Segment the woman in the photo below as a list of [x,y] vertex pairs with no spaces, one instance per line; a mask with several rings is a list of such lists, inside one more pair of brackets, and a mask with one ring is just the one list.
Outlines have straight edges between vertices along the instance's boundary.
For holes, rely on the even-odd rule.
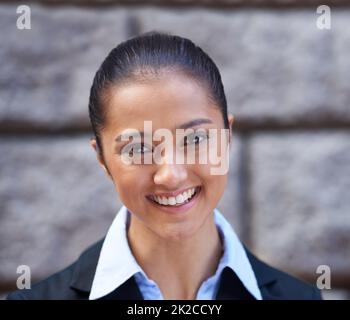
[[[120,44],[112,50],[96,73],[90,93],[89,111],[94,137],[91,142],[101,166],[114,185],[124,206],[119,211],[105,238],[82,254],[78,261],[69,267],[36,285],[32,289],[11,293],[9,299],[320,299],[317,289],[265,264],[252,255],[240,242],[230,225],[216,207],[224,192],[227,180],[227,157],[234,118],[228,114],[224,90],[219,71],[209,56],[189,40],[176,36],[152,32],[131,39]],[[222,170],[213,171],[219,163],[211,161],[213,155],[218,156]],[[187,161],[190,154],[195,161]]]

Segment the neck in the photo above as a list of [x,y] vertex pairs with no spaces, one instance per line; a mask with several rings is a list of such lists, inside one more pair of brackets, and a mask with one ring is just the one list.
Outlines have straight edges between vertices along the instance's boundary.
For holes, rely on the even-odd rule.
[[165,299],[195,299],[198,290],[203,281],[215,273],[220,259],[222,255],[222,246],[220,236],[214,221],[214,217],[211,213],[196,233],[191,236],[184,239],[171,240],[162,238],[144,225],[144,224],[132,215],[128,232],[128,238],[131,249],[137,261],[149,278],[155,281],[159,287]]

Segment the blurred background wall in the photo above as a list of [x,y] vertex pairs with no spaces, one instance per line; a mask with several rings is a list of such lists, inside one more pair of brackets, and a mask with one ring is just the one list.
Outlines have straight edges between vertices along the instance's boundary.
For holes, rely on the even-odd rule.
[[[96,70],[109,51],[120,42],[132,36],[151,30],[165,31],[190,38],[204,49],[216,62],[222,74],[230,110],[236,117],[229,184],[220,206],[242,239],[261,259],[315,285],[318,265],[328,265],[331,270],[331,290],[323,290],[326,299],[350,299],[350,8],[344,0],[323,2],[300,0],[250,0],[192,1],[188,0],[154,1],[150,4],[145,1],[61,1],[9,2],[0,1],[0,280],[0,298],[16,287],[17,265],[28,265],[32,271],[32,284],[59,270],[75,260],[81,251],[104,235],[120,205],[112,184],[102,172],[89,145],[90,131],[87,106],[90,86]],[[25,3],[31,7],[31,30],[18,30],[16,7]],[[327,3],[331,9],[331,29],[318,29],[316,7]]]

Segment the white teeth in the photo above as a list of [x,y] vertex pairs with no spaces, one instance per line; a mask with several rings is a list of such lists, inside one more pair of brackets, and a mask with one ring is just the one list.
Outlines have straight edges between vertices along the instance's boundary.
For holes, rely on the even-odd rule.
[[183,194],[185,201],[190,197],[190,196],[189,192],[185,191]]
[[168,204],[171,205],[176,205],[176,201],[175,197],[171,197],[169,198],[168,199]]
[[183,203],[184,201],[184,197],[181,193],[180,195],[177,195],[176,198],[176,202],[179,203]]
[[192,197],[195,192],[195,188],[191,188],[181,194],[180,194],[175,197],[167,197],[169,198],[162,196],[164,197],[154,195],[153,198],[154,201],[160,204],[165,205],[169,205],[173,206],[177,204],[182,204],[184,203]]

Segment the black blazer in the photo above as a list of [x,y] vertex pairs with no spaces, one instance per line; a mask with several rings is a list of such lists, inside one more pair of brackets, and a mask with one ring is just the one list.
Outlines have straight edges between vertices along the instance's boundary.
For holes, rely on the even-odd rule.
[[[12,300],[26,299],[31,300],[83,300],[88,299],[92,285],[103,240],[101,240],[83,252],[77,261],[65,269],[36,284],[30,289],[18,290],[8,295],[7,299]],[[317,299],[322,299],[320,292],[317,288],[276,269],[269,266],[261,261],[246,248],[245,249],[257,279],[258,285],[264,300],[280,299],[301,299],[306,300]],[[216,300],[255,299],[245,288],[239,279],[230,268],[225,268],[221,276],[219,287]],[[101,299],[108,300],[130,300],[132,299],[139,300],[143,299],[133,276],[111,293]]]

